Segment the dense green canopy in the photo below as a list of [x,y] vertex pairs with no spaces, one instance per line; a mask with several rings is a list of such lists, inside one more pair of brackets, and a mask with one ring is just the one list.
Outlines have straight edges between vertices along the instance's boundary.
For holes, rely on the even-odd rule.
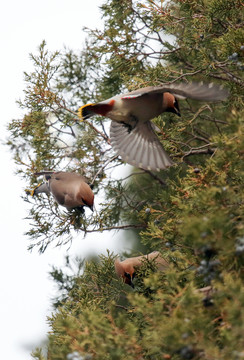
[[[30,227],[26,235],[30,237],[30,248],[37,247],[42,253],[50,242],[60,245],[71,240],[75,232],[82,236],[91,231],[98,240],[101,231],[113,232],[122,229],[133,229],[146,252],[159,250],[171,265],[165,273],[157,272],[152,263],[147,263],[139,270],[134,291],[117,278],[114,271],[114,254],[100,257],[100,262],[87,262],[83,274],[80,270],[69,278],[56,268],[52,274],[60,288],[60,297],[54,302],[55,310],[51,318],[47,358],[39,348],[33,354],[34,359],[151,359],[195,359],[218,360],[241,359],[244,355],[244,298],[243,275],[244,253],[244,227],[243,223],[244,189],[243,157],[244,149],[243,120],[244,116],[243,101],[244,38],[243,3],[239,0],[197,0],[152,1],[107,0],[101,8],[104,21],[104,29],[87,29],[87,41],[80,53],[65,49],[56,53],[50,53],[44,41],[40,46],[38,54],[30,56],[34,65],[32,74],[25,74],[26,86],[24,98],[19,102],[26,114],[23,119],[15,120],[9,125],[9,145],[13,153],[19,175],[33,188],[39,182],[33,173],[45,169],[71,171],[75,170],[86,176],[94,186],[97,211],[92,214],[88,210],[85,216],[76,211],[68,212],[56,205],[51,197],[43,196],[33,199],[28,194],[22,198],[30,203]],[[178,118],[172,114],[165,114],[153,120],[160,130],[158,136],[177,165],[158,174],[133,168],[129,176],[125,175],[124,166],[109,145],[108,120],[100,117],[79,122],[77,109],[85,103],[102,100],[121,92],[146,86],[190,80],[222,83],[231,93],[227,101],[215,104],[185,100],[180,101],[182,117]],[[207,286],[212,289],[207,295],[196,290]],[[112,170],[119,167],[121,176],[115,178]]]

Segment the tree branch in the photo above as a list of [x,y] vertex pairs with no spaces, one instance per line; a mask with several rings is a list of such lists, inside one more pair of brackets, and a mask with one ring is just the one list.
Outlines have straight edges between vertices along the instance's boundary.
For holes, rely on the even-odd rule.
[[138,229],[142,229],[147,227],[148,226],[144,224],[134,225],[130,224],[132,225],[127,224],[129,225],[125,225],[115,226],[107,227],[96,229],[90,229],[92,230],[84,229],[80,229],[82,230],[86,233],[96,232],[100,232],[113,230],[117,230]]
[[106,161],[104,165],[102,166],[101,167],[97,172],[93,178],[91,184],[92,186],[94,182],[98,175],[104,170],[107,165],[118,157],[116,154],[115,156],[114,156]]
[[[82,123],[83,122],[89,125],[98,135],[102,136],[105,141],[110,145],[110,139],[100,131],[91,123],[88,121],[84,119],[82,119]],[[77,119],[77,115],[78,117],[77,113],[69,109],[65,106],[64,105],[60,105],[60,107],[74,115],[76,118],[74,120],[77,122],[79,122],[79,119]]]
[[188,152],[183,154],[183,160],[186,157],[193,155],[205,154],[209,154],[212,155],[216,150],[217,149],[208,148],[206,149],[192,149]]
[[143,169],[145,173],[147,173],[160,183],[162,186],[167,186],[167,184],[161,179],[159,177],[149,170]]

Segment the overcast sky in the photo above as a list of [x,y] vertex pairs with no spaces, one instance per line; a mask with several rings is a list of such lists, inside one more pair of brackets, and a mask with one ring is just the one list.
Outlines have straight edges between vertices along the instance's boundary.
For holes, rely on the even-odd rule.
[[[0,312],[1,326],[1,359],[8,360],[31,360],[30,352],[44,340],[48,330],[46,318],[51,312],[50,300],[55,294],[55,288],[48,275],[52,265],[62,266],[67,249],[49,247],[42,256],[35,251],[30,254],[27,250],[29,239],[22,235],[28,228],[28,221],[24,219],[27,214],[26,205],[20,197],[26,187],[14,173],[15,165],[7,148],[0,144],[2,170],[0,179],[1,189],[1,245],[0,260],[1,282]],[[82,0],[44,0],[40,1],[30,0],[9,0],[1,3],[0,20],[1,33],[1,67],[1,106],[0,139],[2,144],[7,135],[6,124],[15,118],[20,118],[23,113],[16,104],[16,100],[23,96],[24,83],[23,78],[23,72],[32,70],[29,53],[36,53],[38,45],[45,39],[49,50],[60,50],[65,46],[74,49],[81,49],[85,36],[82,30],[83,25],[93,28],[101,24],[99,5],[103,2],[99,0],[86,1]],[[112,251],[121,251],[123,246],[122,239],[107,233],[97,239],[97,235],[91,235],[86,239],[78,238],[74,242],[68,253],[84,256],[94,251],[98,253],[105,253],[108,248]]]

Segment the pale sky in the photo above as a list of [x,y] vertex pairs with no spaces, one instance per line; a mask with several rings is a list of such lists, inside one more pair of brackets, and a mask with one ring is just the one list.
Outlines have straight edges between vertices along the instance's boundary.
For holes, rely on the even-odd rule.
[[[27,360],[31,359],[30,353],[36,346],[40,346],[48,331],[48,327],[46,319],[52,309],[50,299],[55,296],[55,287],[48,274],[52,265],[59,266],[64,265],[64,257],[67,252],[67,248],[55,248],[49,247],[43,255],[39,255],[36,250],[30,254],[27,250],[29,239],[22,234],[28,230],[28,221],[24,219],[27,214],[26,205],[20,197],[26,187],[14,173],[15,165],[7,148],[0,144],[1,158],[1,215],[0,219],[1,229],[1,247],[0,260],[1,282],[0,314],[1,324],[1,359],[8,360]],[[24,83],[23,78],[23,72],[32,70],[29,53],[35,53],[40,43],[45,39],[49,50],[62,50],[64,45],[72,49],[81,49],[85,36],[81,29],[84,25],[92,28],[102,25],[98,6],[103,2],[99,0],[86,1],[82,0],[44,0],[40,1],[30,0],[11,0],[1,3],[0,13],[1,41],[0,75],[1,83],[1,108],[0,137],[1,143],[7,137],[6,126],[13,118],[20,118],[23,113],[16,104],[16,100],[23,96]],[[90,253],[106,253],[106,249],[116,252],[122,251],[124,244],[121,237],[106,233],[102,235],[91,235],[85,239],[81,236],[73,242],[72,248],[67,253],[84,257]],[[127,241],[126,250],[131,248]]]

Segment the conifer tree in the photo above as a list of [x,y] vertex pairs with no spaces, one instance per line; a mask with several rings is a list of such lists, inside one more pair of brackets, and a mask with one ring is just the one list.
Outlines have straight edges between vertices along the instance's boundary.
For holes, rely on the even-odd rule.
[[[102,8],[105,27],[101,30],[87,29],[87,39],[84,49],[78,54],[72,51],[50,54],[44,41],[40,46],[38,55],[31,55],[35,70],[30,74],[25,74],[26,82],[25,97],[19,104],[27,111],[23,119],[13,121],[9,126],[10,135],[8,143],[12,150],[19,174],[33,187],[38,183],[33,173],[44,169],[74,171],[85,175],[94,186],[94,193],[104,197],[94,214],[86,213],[84,217],[76,211],[67,212],[55,205],[51,197],[41,196],[34,200],[28,194],[22,198],[30,203],[30,217],[32,225],[27,234],[31,239],[30,248],[37,247],[42,253],[52,241],[60,245],[71,240],[75,231],[82,235],[92,231],[99,238],[99,232],[135,228],[146,251],[158,250],[170,264],[167,270],[159,272],[153,262],[146,261],[138,271],[134,290],[115,275],[114,267],[115,253],[100,257],[100,261],[78,264],[78,271],[68,278],[60,269],[54,269],[52,275],[60,289],[60,297],[54,301],[55,310],[49,320],[51,329],[45,357],[42,349],[36,349],[32,354],[34,359],[166,359],[196,359],[217,360],[241,359],[243,355],[244,311],[244,294],[243,279],[244,245],[243,207],[244,201],[243,136],[243,86],[244,52],[243,3],[239,0],[173,0],[167,3],[157,0],[131,1],[106,0]],[[123,175],[123,165],[110,146],[106,119],[98,117],[93,120],[78,121],[77,108],[85,103],[102,100],[120,92],[146,86],[179,81],[220,82],[231,91],[227,101],[218,104],[181,101],[181,120],[168,113],[153,120],[160,130],[159,137],[177,165],[158,174],[133,168],[129,177],[114,179],[112,170],[119,166]]]

